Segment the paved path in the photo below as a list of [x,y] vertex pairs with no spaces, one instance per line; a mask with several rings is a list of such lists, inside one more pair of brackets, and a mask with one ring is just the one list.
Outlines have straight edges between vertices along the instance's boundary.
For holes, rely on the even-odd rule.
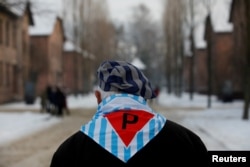
[[[71,111],[71,115],[68,116],[64,116],[60,122],[48,128],[23,138],[8,145],[0,146],[0,167],[49,167],[52,156],[54,152],[61,143],[69,136],[78,130],[82,124],[87,122],[93,115],[95,111],[94,109],[79,109]],[[178,108],[167,108],[156,105],[151,105],[154,110],[166,115],[167,118],[179,123],[184,119],[183,115],[177,114],[179,110],[185,110]],[[201,129],[202,133],[207,137],[208,142],[213,142],[214,139],[209,139],[210,135],[205,133],[207,132]],[[196,110],[194,109],[184,109],[187,110]],[[218,142],[218,145],[222,144]]]
[[8,145],[0,146],[0,167],[48,167],[53,153],[62,141],[63,141],[70,135],[79,129],[81,125],[91,118],[95,110],[88,110],[75,110],[71,112],[71,115],[63,117],[63,120],[56,124],[48,128],[31,135],[23,138]]

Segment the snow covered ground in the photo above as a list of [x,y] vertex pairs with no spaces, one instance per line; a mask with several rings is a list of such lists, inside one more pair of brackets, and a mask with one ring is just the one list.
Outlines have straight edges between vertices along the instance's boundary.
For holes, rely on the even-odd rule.
[[[213,98],[211,108],[207,110],[207,97],[199,95],[194,95],[194,100],[190,102],[188,94],[184,94],[181,99],[171,95],[169,95],[162,91],[159,97],[159,104],[168,107],[175,107],[179,109],[176,114],[185,118],[179,123],[196,132],[200,136],[207,146],[209,150],[250,150],[250,120],[243,121],[241,118],[242,117],[243,103],[242,101],[235,101],[232,103],[222,103]],[[31,112],[32,109],[40,109],[39,98],[34,105],[27,105],[22,102],[0,105],[0,144],[12,141],[24,136],[55,124],[63,120],[61,119],[37,112]],[[94,108],[97,106],[94,94],[90,94],[85,96],[68,96],[68,102],[69,108]],[[185,107],[196,108],[195,110],[185,110]],[[26,111],[24,112],[17,112],[21,109]],[[158,111],[162,113],[166,113],[166,111]],[[8,112],[8,110],[12,110],[12,112]]]
[[196,132],[200,136],[207,146],[209,150],[250,150],[250,120],[242,120],[243,110],[243,101],[235,101],[231,103],[223,103],[219,101],[214,97],[212,99],[212,106],[209,110],[207,107],[207,96],[195,95],[193,101],[189,100],[189,94],[184,94],[181,99],[163,93],[160,97],[159,101],[161,105],[177,107],[189,107],[198,108],[198,110],[192,111],[187,111],[183,109],[180,109],[177,114],[182,115],[184,119],[181,124]]

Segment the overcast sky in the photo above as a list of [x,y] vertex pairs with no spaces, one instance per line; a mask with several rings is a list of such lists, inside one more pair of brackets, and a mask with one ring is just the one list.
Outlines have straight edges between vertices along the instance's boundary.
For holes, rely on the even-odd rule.
[[160,19],[162,14],[163,0],[107,0],[107,4],[109,9],[110,15],[112,20],[125,23],[129,21],[131,17],[133,11],[133,7],[137,6],[140,4],[145,4],[151,11],[151,16],[155,19],[159,20]]

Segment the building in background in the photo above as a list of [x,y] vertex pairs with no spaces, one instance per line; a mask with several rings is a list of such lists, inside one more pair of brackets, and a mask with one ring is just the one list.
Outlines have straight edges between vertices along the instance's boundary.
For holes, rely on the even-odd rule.
[[29,48],[30,44],[29,33],[29,26],[33,24],[33,19],[29,3],[25,3],[18,7],[14,6],[6,7],[8,6],[0,6],[0,103],[23,99],[25,95],[24,87],[24,83],[28,76],[30,63],[29,56]]
[[41,93],[48,85],[53,86],[57,86],[63,84],[63,67],[62,63],[63,59],[63,47],[65,38],[64,33],[63,23],[62,19],[55,15],[50,15],[48,16],[44,15],[40,15],[34,17],[37,24],[30,28],[31,47],[30,49],[31,61],[30,76],[29,80],[35,84],[36,95],[40,95]]
[[68,94],[74,94],[76,95],[80,93],[88,93],[93,87],[93,83],[94,75],[93,77],[94,72],[93,65],[93,61],[95,60],[95,56],[84,50],[76,46],[72,41],[68,40],[66,40],[64,44],[63,59],[63,85],[66,90],[67,95]]
[[[199,93],[208,93],[208,60],[209,48],[211,49],[212,63],[212,89],[214,95],[221,99],[223,97],[223,93],[225,89],[232,94],[233,98],[242,98],[242,84],[241,67],[240,62],[242,63],[243,56],[241,47],[240,42],[236,45],[235,41],[241,41],[239,33],[241,33],[238,25],[244,23],[243,17],[238,17],[238,13],[240,10],[239,6],[235,6],[237,3],[233,2],[228,10],[221,2],[221,6],[217,6],[212,12],[211,16],[207,16],[204,22],[204,30],[202,36],[205,41],[206,45],[202,47],[197,47],[195,51],[196,55],[195,64],[195,91]],[[184,80],[187,86],[190,78],[190,68],[189,57],[186,57],[185,61]],[[229,20],[233,20],[237,24],[232,25]],[[222,12],[223,14],[219,15],[218,12]],[[188,91],[188,85],[186,91]],[[240,4],[241,3],[237,1]]]

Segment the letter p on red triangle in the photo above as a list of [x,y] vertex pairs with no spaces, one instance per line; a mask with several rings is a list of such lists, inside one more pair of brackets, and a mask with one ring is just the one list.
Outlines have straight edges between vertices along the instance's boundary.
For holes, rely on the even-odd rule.
[[144,126],[154,115],[151,113],[141,110],[118,110],[120,111],[113,112],[105,115],[105,116],[126,146],[127,147],[130,143],[134,137],[137,133],[137,132],[141,130]]

